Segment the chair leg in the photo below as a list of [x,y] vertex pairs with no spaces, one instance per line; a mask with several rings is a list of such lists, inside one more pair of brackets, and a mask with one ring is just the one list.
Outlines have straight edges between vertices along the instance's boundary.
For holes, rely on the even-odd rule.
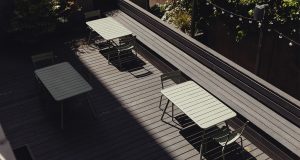
[[174,104],[172,102],[172,120],[174,123]]
[[64,110],[63,106],[64,108],[63,101],[61,101],[60,103],[61,107],[60,105],[61,109],[61,129],[64,129]]
[[202,160],[203,155],[203,151],[204,153],[206,149],[204,148],[206,148],[205,144],[206,146],[205,141],[205,130],[204,130],[201,136],[202,140],[202,144],[201,141],[199,142],[201,143],[200,146],[200,152],[199,150],[200,154],[200,160]]
[[88,44],[89,46],[90,42],[92,31],[90,31],[88,40]]
[[97,113],[93,105],[92,105],[88,96],[89,96],[87,92],[86,97],[86,98],[90,108],[91,114],[94,118],[95,119],[97,119]]
[[225,145],[222,149],[222,156],[223,160],[225,160],[225,153],[224,155]]
[[183,130],[181,128],[177,127],[177,126],[165,121],[164,120],[164,116],[166,113],[169,117],[170,115],[167,113],[166,112],[167,108],[170,101],[171,100],[168,100],[163,112],[162,116],[161,117],[161,121],[167,124],[180,130]]
[[163,121],[164,114],[166,113],[167,108],[170,101],[168,100],[162,115],[161,120]]
[[107,55],[108,63],[110,66],[110,53],[108,51]]
[[243,141],[242,137],[240,137],[241,145],[242,150],[244,148],[243,145]]
[[35,75],[36,81],[38,85],[41,92],[43,92],[42,84],[41,83],[38,77],[36,76],[38,75]]
[[226,120],[225,123],[225,124],[228,130],[230,130],[229,126]]
[[242,158],[245,159],[244,150],[243,144],[243,140],[241,136],[240,138],[241,144],[241,152],[244,152],[242,154]]
[[163,109],[161,107],[162,99],[163,95],[160,96],[159,109],[163,111]]
[[120,52],[118,52],[118,63],[120,70],[121,68],[121,63]]

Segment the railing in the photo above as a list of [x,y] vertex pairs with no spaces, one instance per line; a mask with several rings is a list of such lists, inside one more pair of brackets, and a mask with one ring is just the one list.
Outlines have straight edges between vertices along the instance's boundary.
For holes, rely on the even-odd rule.
[[128,0],[120,0],[120,9],[125,12],[131,10],[127,14],[133,17],[137,20],[142,24],[146,26],[154,32],[182,50],[190,56],[197,60],[238,87],[264,104],[274,111],[294,124],[299,127],[300,125],[299,117],[300,113],[300,102],[277,88],[248,71],[222,56],[218,53],[206,46],[181,32],[179,32],[171,26],[165,23],[150,13],[138,7]]

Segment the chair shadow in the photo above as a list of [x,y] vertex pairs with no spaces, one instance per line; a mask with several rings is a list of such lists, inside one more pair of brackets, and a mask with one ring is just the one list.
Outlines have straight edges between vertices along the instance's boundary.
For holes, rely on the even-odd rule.
[[134,77],[139,78],[145,77],[150,75],[153,74],[152,72],[142,66],[141,67],[139,66],[135,67],[133,69],[129,69],[128,72],[134,76]]
[[[109,53],[112,52],[109,50],[107,51],[100,51],[100,55],[101,53],[108,61],[108,54],[110,54],[109,57],[109,64],[114,66],[115,67],[119,70],[123,72],[124,71],[132,72],[145,68],[143,67],[146,63],[131,51],[126,53],[127,54],[120,55],[120,57],[118,57],[117,52],[113,53]],[[141,77],[146,76],[151,74],[152,73],[147,70],[144,70],[147,72],[140,74],[142,75],[136,75],[137,77]],[[135,75],[134,72],[133,75]]]
[[[184,115],[179,115],[175,117],[175,118],[183,128],[179,133],[198,151],[200,151],[200,147],[201,143],[207,144],[203,151],[203,156],[208,160],[223,159],[222,154],[222,146],[221,146],[215,141],[211,138],[216,133],[221,129],[217,127],[213,127],[207,130],[205,130],[205,139],[202,138],[202,134],[204,133],[204,130],[202,129],[197,125],[190,119],[185,115],[183,114]],[[240,143],[235,142],[225,148],[225,159],[243,160],[250,159],[257,159],[254,157],[248,152],[243,148],[241,148]]]

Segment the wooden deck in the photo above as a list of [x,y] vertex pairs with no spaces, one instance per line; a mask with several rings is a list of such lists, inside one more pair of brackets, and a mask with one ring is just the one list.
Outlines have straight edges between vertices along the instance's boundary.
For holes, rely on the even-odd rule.
[[[28,145],[37,160],[59,160],[63,159],[78,160],[98,159],[105,160],[131,160],[138,159],[160,160],[175,159],[179,160],[188,159],[199,159],[199,151],[200,129],[196,126],[189,127],[181,131],[164,123],[160,119],[162,112],[158,107],[160,96],[160,78],[161,72],[139,54],[139,58],[144,62],[143,68],[130,72],[118,70],[114,65],[107,65],[107,59],[97,50],[84,45],[77,45],[73,42],[68,44],[68,47],[73,46],[73,52],[61,59],[69,61],[87,78],[94,89],[89,95],[92,104],[97,111],[98,119],[94,120],[89,113],[86,101],[83,96],[79,96],[66,102],[65,119],[65,130],[60,130],[60,112],[59,105],[55,103],[49,95],[41,93],[35,81],[31,64],[29,59],[10,57],[4,59],[6,67],[1,69],[3,74],[1,79],[0,92],[0,121],[13,148]],[[245,148],[244,157],[241,156],[238,143],[227,149],[228,159],[271,159],[247,139],[243,138]],[[208,159],[218,159],[221,155],[221,148],[210,139],[205,156]],[[177,119],[183,116],[176,108]],[[76,52],[78,56],[78,61],[73,57]],[[210,135],[219,128],[211,129]],[[88,77],[88,71],[92,74]]]
[[[172,65],[180,70],[193,80],[248,120],[262,131],[270,136],[270,139],[265,138],[263,142],[256,139],[256,143],[267,144],[271,151],[270,154],[275,153],[274,157],[281,159],[297,159],[299,156],[299,142],[300,136],[299,127],[280,114],[285,112],[274,111],[272,107],[280,108],[282,107],[277,107],[278,96],[273,102],[267,103],[261,100],[267,98],[261,94],[258,98],[244,91],[245,88],[238,86],[236,82],[244,83],[245,79],[237,79],[233,78],[231,82],[227,79],[234,73],[221,72],[225,66],[212,65],[212,59],[206,59],[200,55],[203,49],[213,52],[212,50],[202,44],[198,44],[204,48],[195,50],[191,49],[199,43],[192,44],[193,38],[190,43],[183,43],[183,41],[178,41],[178,39],[192,39],[186,35],[176,36],[172,35],[178,31],[169,27],[151,14],[143,11],[143,10],[128,0],[123,0],[120,5],[120,9],[107,14],[128,28],[136,35],[138,40],[144,44]],[[282,147],[274,147],[273,142],[281,143]],[[257,88],[250,89],[255,93]],[[243,87],[249,88],[248,84]],[[293,112],[288,112],[297,114],[297,111]],[[259,138],[259,135],[254,136]]]

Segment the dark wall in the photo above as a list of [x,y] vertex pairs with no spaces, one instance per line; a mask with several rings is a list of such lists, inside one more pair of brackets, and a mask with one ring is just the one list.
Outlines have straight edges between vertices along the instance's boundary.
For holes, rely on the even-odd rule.
[[[300,100],[300,65],[299,61],[300,57],[299,54],[300,46],[295,45],[291,47],[287,44],[290,42],[283,38],[279,39],[277,35],[272,32],[265,32],[263,38],[263,43],[261,53],[261,66],[259,72],[259,77],[279,88],[299,100]],[[207,37],[207,42],[202,42],[208,45],[222,55],[238,64],[244,68],[254,73],[255,71],[255,63],[258,45],[258,39],[259,31],[247,34],[249,35],[238,43],[236,43],[234,39],[236,36],[228,34],[228,29],[220,22],[214,25],[208,30]]]
[[0,0],[0,23],[1,21],[0,30],[0,44],[4,44],[2,43],[4,42],[7,35],[6,30],[8,29],[9,25],[9,20],[12,14],[13,8],[13,1],[11,0]]
[[130,0],[139,6],[147,10],[149,9],[149,0]]
[[104,12],[116,9],[118,8],[118,1],[120,0],[94,0],[95,9],[99,9]]

